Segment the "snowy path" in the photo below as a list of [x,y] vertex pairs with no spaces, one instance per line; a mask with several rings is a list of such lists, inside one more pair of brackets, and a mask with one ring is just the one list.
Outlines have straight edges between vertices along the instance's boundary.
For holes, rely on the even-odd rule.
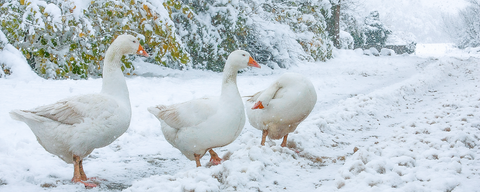
[[[480,162],[478,158],[480,143],[480,70],[478,57],[461,59],[449,58],[433,59],[413,56],[369,57],[356,54],[352,51],[337,52],[337,58],[326,63],[303,64],[288,71],[303,73],[311,79],[317,89],[318,101],[312,113],[289,138],[288,149],[279,147],[280,141],[268,141],[264,147],[259,146],[261,132],[247,124],[239,138],[231,144],[216,151],[227,160],[218,166],[208,166],[208,154],[202,158],[203,167],[195,168],[195,163],[188,160],[166,142],[161,132],[159,123],[145,108],[159,103],[170,104],[219,93],[221,74],[197,71],[180,72],[162,69],[151,75],[164,77],[135,77],[127,79],[131,96],[133,114],[130,129],[110,146],[95,150],[84,163],[87,176],[102,178],[101,187],[87,190],[80,185],[71,184],[72,166],[49,154],[37,142],[34,136],[26,125],[9,119],[8,112],[14,108],[27,109],[78,94],[96,92],[100,89],[100,80],[76,81],[28,81],[16,79],[0,79],[0,133],[0,191],[197,191],[411,191],[474,191],[480,189],[479,178]],[[241,95],[250,95],[267,86],[285,71],[262,69],[248,71],[239,75],[238,84]],[[140,68],[149,66],[138,62]]]
[[480,130],[479,110],[480,102],[480,85],[478,64],[480,60],[474,59],[463,61],[455,59],[448,59],[434,62],[426,66],[423,72],[393,87],[389,87],[393,92],[385,90],[379,90],[372,94],[363,96],[353,103],[364,109],[360,113],[368,112],[371,119],[359,124],[363,125],[370,124],[366,128],[371,130],[365,131],[360,128],[361,136],[351,136],[356,145],[363,143],[358,139],[365,139],[364,145],[354,155],[347,159],[336,179],[336,187],[346,191],[354,191],[360,187],[364,191],[453,191],[476,191],[480,188],[478,170],[479,161],[477,159]]

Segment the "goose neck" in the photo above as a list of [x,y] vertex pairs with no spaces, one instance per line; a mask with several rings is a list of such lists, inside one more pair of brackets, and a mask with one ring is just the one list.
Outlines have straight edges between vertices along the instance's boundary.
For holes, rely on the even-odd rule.
[[232,93],[238,95],[240,95],[239,94],[236,82],[238,70],[227,63],[225,66],[223,74],[222,87],[222,96],[227,95],[231,96]]
[[111,46],[109,49],[107,49],[105,56],[104,65],[105,63],[104,68],[109,66],[114,67],[116,67],[116,65],[106,65],[107,63],[112,64],[121,64],[121,59],[123,55],[118,55],[118,50],[114,49],[116,48]]
[[102,89],[101,93],[109,95],[113,97],[118,98],[124,101],[128,101],[129,103],[129,94],[128,89],[123,73],[121,69],[121,68],[117,66],[120,65],[120,61],[121,60],[115,61],[119,63],[114,63],[108,61],[110,60],[105,60],[103,71]]

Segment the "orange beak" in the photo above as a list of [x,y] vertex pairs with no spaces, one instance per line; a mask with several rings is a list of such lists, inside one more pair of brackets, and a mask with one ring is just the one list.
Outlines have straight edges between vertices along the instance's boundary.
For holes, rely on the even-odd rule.
[[257,104],[256,102],[252,108],[253,109],[264,109],[264,107],[261,101],[258,101]]
[[253,67],[261,68],[259,64],[251,57],[249,59],[248,66]]
[[150,57],[149,56],[142,46],[139,44],[139,47],[137,51],[137,54],[142,55],[146,57]]

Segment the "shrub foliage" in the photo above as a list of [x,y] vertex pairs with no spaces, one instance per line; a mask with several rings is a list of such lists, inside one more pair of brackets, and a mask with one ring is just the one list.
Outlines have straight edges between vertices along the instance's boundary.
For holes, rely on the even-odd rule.
[[261,2],[250,0],[225,1],[203,0],[91,0],[85,5],[76,5],[74,0],[8,0],[0,4],[0,26],[10,43],[22,52],[34,71],[44,78],[61,79],[69,78],[76,79],[101,76],[104,53],[115,37],[126,32],[138,37],[146,50],[150,54],[150,58],[137,58],[133,55],[123,59],[124,71],[127,75],[135,73],[132,59],[142,59],[148,62],[177,69],[194,68],[222,71],[227,55],[235,49],[243,49],[248,51],[261,63],[274,67],[287,67],[302,60],[315,61],[324,61],[331,57],[332,45],[325,31],[326,26],[324,17],[321,13],[330,7],[328,0],[317,1],[309,0],[268,0]]

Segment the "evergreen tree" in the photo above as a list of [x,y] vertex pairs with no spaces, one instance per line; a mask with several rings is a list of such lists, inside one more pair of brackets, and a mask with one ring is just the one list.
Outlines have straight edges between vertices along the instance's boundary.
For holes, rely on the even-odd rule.
[[378,11],[372,11],[368,17],[366,17],[364,22],[365,24],[365,31],[364,33],[366,38],[365,43],[367,45],[385,45],[385,43],[387,39],[389,34],[391,34],[391,30],[387,29],[380,20]]
[[392,32],[380,21],[380,17],[378,11],[372,11],[369,15],[365,17],[361,15],[361,10],[363,10],[361,2],[357,0],[341,0],[340,21],[340,26],[341,30],[348,32],[353,38],[354,42],[354,48],[362,48],[366,47],[368,48],[374,45],[378,45],[383,46],[386,42],[388,37]]

